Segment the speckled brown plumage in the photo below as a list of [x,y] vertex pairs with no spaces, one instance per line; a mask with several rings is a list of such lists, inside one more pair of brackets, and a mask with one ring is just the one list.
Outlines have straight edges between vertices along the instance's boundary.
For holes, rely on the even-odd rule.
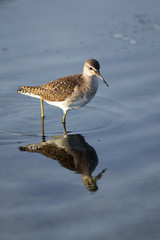
[[60,165],[73,171],[75,171],[74,161],[73,160],[73,156],[70,154],[66,152],[64,148],[59,148],[55,145],[50,144],[37,146],[36,149],[34,144],[33,143],[33,148],[32,150],[32,145],[24,146],[20,147],[19,149],[22,151],[26,151],[31,152],[38,153],[42,154],[48,158],[50,158],[54,160],[59,160],[57,161],[61,164]]
[[[20,151],[24,151],[43,154],[45,156],[50,159],[57,160],[60,164],[62,166],[78,173],[92,173],[96,167],[98,163],[98,157],[93,147],[92,147],[85,141],[84,137],[78,134],[76,135],[71,135],[59,136],[59,137],[54,139],[54,140],[41,143],[31,144],[19,147]],[[59,143],[58,145],[56,144]]]
[[65,77],[60,78],[40,86],[20,86],[18,92],[21,93],[29,93],[40,96],[40,98],[41,98],[48,101],[63,101],[74,92],[75,85],[76,86],[80,86],[80,84],[82,84],[83,79],[82,74],[75,74],[77,75],[73,75]]

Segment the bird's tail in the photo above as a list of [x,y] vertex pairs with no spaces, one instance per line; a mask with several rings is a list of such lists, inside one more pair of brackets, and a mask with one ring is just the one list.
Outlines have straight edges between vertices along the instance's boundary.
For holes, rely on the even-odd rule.
[[17,91],[18,93],[26,95],[33,97],[41,98],[40,97],[38,93],[39,87],[25,86],[20,86],[18,90]]
[[21,146],[19,148],[20,151],[37,152],[38,152],[38,151],[42,146],[41,147],[42,143],[38,143],[36,144],[32,144]]

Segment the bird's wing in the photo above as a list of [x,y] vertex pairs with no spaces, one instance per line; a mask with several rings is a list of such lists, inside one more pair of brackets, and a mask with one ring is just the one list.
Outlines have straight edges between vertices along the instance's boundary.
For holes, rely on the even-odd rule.
[[40,98],[41,96],[44,100],[51,101],[63,101],[70,95],[74,92],[75,87],[79,85],[80,80],[81,76],[81,74],[76,74],[78,75],[74,75],[66,77],[61,78],[40,86]]
[[29,86],[20,86],[18,91],[17,92],[28,95],[28,94],[32,94],[33,95],[38,96],[43,99],[49,101],[63,101],[74,92],[75,87],[80,85],[81,80],[82,82],[81,76],[83,75],[79,74],[75,74],[77,75],[73,75],[57,79],[48,83],[44,84],[40,86],[33,86],[35,87]]

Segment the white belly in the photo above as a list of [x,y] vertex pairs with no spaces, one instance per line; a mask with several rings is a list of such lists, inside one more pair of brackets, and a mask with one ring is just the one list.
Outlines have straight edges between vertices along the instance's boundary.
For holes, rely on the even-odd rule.
[[50,101],[46,101],[47,103],[51,105],[56,106],[66,111],[73,109],[77,109],[82,107],[92,100],[92,99],[95,95],[97,91],[98,87],[98,80],[96,76],[95,76],[93,77],[92,78],[92,82],[89,82],[84,91],[83,90],[83,94],[81,91],[81,94],[78,94],[78,90],[76,91],[70,96],[65,100],[60,102]]

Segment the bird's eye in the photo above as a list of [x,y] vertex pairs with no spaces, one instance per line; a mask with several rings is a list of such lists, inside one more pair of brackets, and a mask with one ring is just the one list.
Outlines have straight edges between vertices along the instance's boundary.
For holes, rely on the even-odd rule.
[[91,67],[88,68],[91,70],[93,70],[93,68]]

